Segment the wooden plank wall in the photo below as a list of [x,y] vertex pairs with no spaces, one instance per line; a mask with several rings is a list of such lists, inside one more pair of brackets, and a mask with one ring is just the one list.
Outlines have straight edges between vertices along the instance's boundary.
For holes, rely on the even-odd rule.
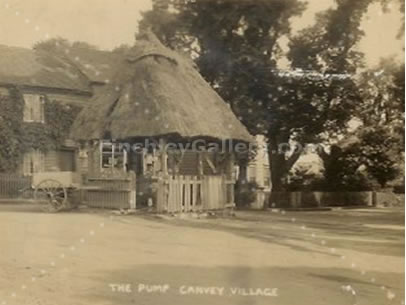
[[204,210],[210,210],[223,209],[230,206],[234,205],[234,181],[228,179],[224,176],[204,176],[203,182]]
[[83,203],[90,207],[109,209],[136,209],[136,203],[135,174],[131,173],[126,177],[118,178],[88,177],[83,187]]
[[51,150],[45,153],[44,164],[44,172],[70,171],[75,171],[75,152],[72,150]]

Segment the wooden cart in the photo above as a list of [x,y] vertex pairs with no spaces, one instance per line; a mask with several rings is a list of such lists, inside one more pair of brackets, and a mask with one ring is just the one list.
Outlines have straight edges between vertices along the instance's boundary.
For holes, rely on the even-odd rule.
[[33,174],[32,181],[32,187],[34,190],[34,198],[36,202],[42,205],[42,209],[47,212],[57,212],[65,209],[72,209],[75,205],[71,197],[75,191],[79,190],[80,186],[80,174],[73,172],[43,172]]

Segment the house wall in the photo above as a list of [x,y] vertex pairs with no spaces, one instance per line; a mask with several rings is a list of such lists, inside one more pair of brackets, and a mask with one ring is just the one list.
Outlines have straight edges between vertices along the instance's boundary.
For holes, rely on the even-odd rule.
[[78,162],[77,157],[76,151],[72,149],[61,149],[59,150],[50,150],[46,152],[41,152],[37,150],[32,150],[25,153],[18,168],[17,173],[21,175],[31,175],[32,173],[45,172],[75,171],[80,165]]
[[[65,146],[71,149],[62,149],[57,151],[53,150],[41,153],[44,155],[40,158],[35,158],[35,162],[39,163],[35,167],[41,171],[72,171],[76,169],[76,166],[81,166],[80,159],[76,155],[72,149],[76,148],[76,144],[73,140],[66,139]],[[62,104],[77,106],[85,106],[90,99],[91,98],[90,93],[81,93],[65,90],[61,93],[56,90],[44,88],[25,87],[23,88],[19,88],[20,94],[43,95],[50,101],[56,101]],[[27,174],[27,164],[24,165],[24,156],[23,156],[17,171],[18,174]],[[0,95],[4,95],[9,96],[9,87],[3,86],[0,89]],[[27,124],[27,128],[29,128],[29,122],[24,122]],[[33,153],[27,151],[26,155]],[[27,156],[25,158],[27,162]],[[45,120],[44,124],[46,124]]]

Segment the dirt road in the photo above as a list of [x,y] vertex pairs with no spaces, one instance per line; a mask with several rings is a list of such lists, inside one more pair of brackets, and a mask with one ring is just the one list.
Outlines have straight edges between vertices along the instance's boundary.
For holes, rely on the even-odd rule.
[[239,212],[234,219],[169,220],[157,219],[150,216],[113,216],[108,213],[85,211],[54,214],[43,214],[35,206],[1,204],[0,212],[0,304],[37,305],[109,305],[113,304],[160,305],[187,305],[220,304],[256,305],[262,304],[291,305],[402,304],[404,297],[404,210],[351,210],[303,213]]

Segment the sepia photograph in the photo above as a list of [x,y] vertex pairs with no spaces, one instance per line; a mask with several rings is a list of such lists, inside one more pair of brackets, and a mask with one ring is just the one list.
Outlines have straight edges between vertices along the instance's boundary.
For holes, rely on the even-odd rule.
[[0,305],[405,305],[405,0],[0,0]]

